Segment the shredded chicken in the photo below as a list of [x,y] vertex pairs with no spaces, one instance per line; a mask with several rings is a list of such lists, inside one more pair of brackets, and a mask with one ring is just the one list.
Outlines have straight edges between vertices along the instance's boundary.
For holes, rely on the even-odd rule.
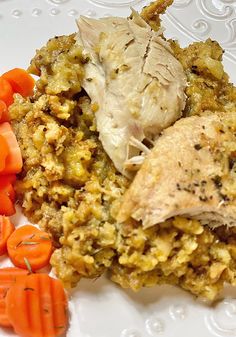
[[169,44],[161,37],[162,31],[154,32],[150,27],[134,10],[132,15],[129,19],[113,17],[98,20],[82,17],[78,21],[79,32],[78,43],[82,45],[90,60],[85,66],[85,78],[82,85],[93,102],[97,104],[96,119],[101,141],[105,150],[112,160],[119,171],[126,176],[130,176],[130,171],[139,168],[144,156],[148,151],[146,144],[152,144],[163,129],[169,126],[182,116],[182,112],[185,106],[185,99],[186,77],[182,66],[173,55]]

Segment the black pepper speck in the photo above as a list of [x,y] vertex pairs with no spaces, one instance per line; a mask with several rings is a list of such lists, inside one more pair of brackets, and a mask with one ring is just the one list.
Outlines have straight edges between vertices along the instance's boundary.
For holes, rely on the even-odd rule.
[[203,202],[207,202],[208,200],[209,199],[205,196],[201,196],[200,195],[199,200]]
[[216,188],[220,189],[222,186],[222,184],[221,177],[217,175],[217,177],[216,175],[213,179],[212,177],[212,181],[214,182]]
[[201,151],[202,147],[200,144],[195,144],[194,146],[195,150],[199,151],[200,149]]

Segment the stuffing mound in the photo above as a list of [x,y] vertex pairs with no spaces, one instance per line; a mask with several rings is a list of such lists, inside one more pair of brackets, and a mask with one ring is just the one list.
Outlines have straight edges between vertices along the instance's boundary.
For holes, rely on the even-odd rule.
[[[92,104],[80,84],[84,74],[83,66],[88,60],[82,56],[82,51],[75,41],[75,35],[52,38],[46,46],[39,50],[31,63],[29,71],[39,77],[34,96],[26,99],[16,94],[15,102],[10,109],[13,126],[22,151],[24,166],[16,186],[18,197],[24,213],[31,221],[39,224],[52,235],[56,249],[50,261],[57,275],[67,287],[75,286],[81,277],[96,278],[107,270],[112,280],[125,288],[131,288],[136,291],[143,287],[166,283],[180,286],[198,296],[214,299],[222,288],[225,282],[236,284],[236,229],[228,229],[222,226],[216,230],[212,230],[196,221],[179,217],[145,230],[140,223],[131,221],[121,226],[115,219],[122,196],[129,185],[129,181],[118,173],[105,153],[99,140],[94,117],[97,107]],[[182,49],[176,41],[170,41],[174,54],[182,64],[188,78],[186,116],[218,111],[236,111],[236,88],[229,83],[229,79],[222,66],[222,49],[215,41],[207,40]],[[160,22],[159,15],[172,1],[159,0],[143,10],[142,16],[152,25],[153,29],[158,29]]]
[[27,217],[33,222],[38,223],[51,234],[57,249],[52,258],[52,263],[56,268],[57,273],[67,286],[75,285],[81,277],[88,277],[95,278],[102,274],[112,263],[116,238],[115,220],[111,215],[116,200],[120,198],[127,186],[126,178],[122,177],[115,169],[111,161],[105,153],[99,141],[94,122],[94,109],[89,100],[81,90],[80,79],[83,74],[83,63],[87,61],[82,58],[81,51],[75,44],[73,36],[55,38],[48,42],[47,46],[38,52],[31,64],[30,70],[35,73],[41,72],[34,97],[26,100],[19,96],[15,96],[15,102],[11,108],[11,115],[24,160],[24,167],[16,187],[20,202]]

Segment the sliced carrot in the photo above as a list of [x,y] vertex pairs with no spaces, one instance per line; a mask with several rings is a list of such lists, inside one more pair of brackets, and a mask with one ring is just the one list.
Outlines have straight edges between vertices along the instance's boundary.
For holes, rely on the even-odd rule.
[[16,179],[16,175],[11,174],[11,175],[0,176],[0,215],[10,216],[14,214],[15,214],[15,209],[14,205],[15,197],[15,192],[12,184],[14,183]]
[[11,127],[9,123],[5,122],[5,123],[0,124],[0,135],[4,137],[9,147],[10,152],[6,159],[6,163],[5,168],[1,173],[0,171],[0,175],[5,174],[19,173],[21,171],[22,167],[22,158],[20,149],[15,136]]
[[35,82],[28,72],[23,69],[17,68],[15,68],[7,72],[2,75],[2,78],[6,79],[11,85],[14,92],[20,94],[24,97],[26,97],[32,95]]
[[9,82],[5,79],[1,77],[0,78],[0,100],[4,101],[7,106],[11,105],[12,104],[14,100],[13,99],[13,95],[14,93],[12,88]]
[[7,241],[11,234],[14,232],[15,228],[15,227],[11,222],[9,218],[4,216],[0,216],[0,256],[5,254],[7,251]]
[[31,225],[27,225],[17,228],[9,238],[7,244],[8,253],[11,260],[15,266],[25,269],[30,268],[35,271],[44,267],[48,264],[52,253],[52,242],[48,234]]
[[66,295],[62,285],[61,281],[52,278],[46,274],[32,274],[18,281],[8,290],[6,298],[6,312],[10,322],[14,328],[15,332],[22,337],[55,337],[60,336],[65,333],[68,327],[68,303]]
[[7,108],[6,103],[5,105],[5,101],[4,103],[1,99],[0,102],[0,122],[3,114],[3,113]]
[[2,192],[6,194],[11,200],[14,204],[15,200],[15,192],[12,184],[15,182],[16,178],[16,176],[14,175],[6,175],[4,176],[0,176],[0,192]]
[[5,183],[9,184],[13,184],[16,180],[16,175],[14,174],[9,174],[7,175],[1,175],[0,178],[0,189],[3,183],[4,185]]
[[6,327],[12,327],[12,326],[8,318],[6,311],[6,296],[8,291],[10,287],[14,285],[16,281],[28,275],[28,271],[21,269],[9,267],[10,268],[1,268],[0,271],[0,325]]
[[14,214],[15,214],[15,208],[13,203],[9,196],[4,192],[1,192],[0,190],[0,215],[10,216]]
[[3,122],[8,122],[10,120],[7,106],[5,102],[1,100],[0,101],[0,120],[1,124]]
[[0,193],[3,193],[7,195],[14,204],[15,201],[15,192],[13,187],[12,184],[7,183],[3,184],[0,183]]
[[5,138],[5,137],[0,134],[0,172],[4,171],[4,170],[6,166],[6,162],[7,158],[9,155],[10,151],[9,146]]

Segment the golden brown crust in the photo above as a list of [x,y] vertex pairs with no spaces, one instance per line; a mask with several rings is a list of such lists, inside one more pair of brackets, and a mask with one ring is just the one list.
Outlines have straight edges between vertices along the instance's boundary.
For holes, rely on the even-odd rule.
[[153,30],[157,31],[160,29],[161,23],[160,15],[165,13],[165,12],[169,6],[171,6],[174,0],[158,0],[154,2],[153,2],[149,5],[143,8],[143,9],[141,13],[141,17],[151,26]]
[[216,113],[217,111],[222,112],[231,112],[236,110],[236,87],[231,83],[228,75],[224,70],[222,60],[224,51],[216,41],[209,39],[204,42],[196,42],[185,48],[181,48],[177,41],[170,40],[171,46],[175,55],[180,62],[182,64],[188,79],[188,86],[186,91],[187,97],[187,102],[185,112],[184,111],[185,116],[200,115],[206,112]]

